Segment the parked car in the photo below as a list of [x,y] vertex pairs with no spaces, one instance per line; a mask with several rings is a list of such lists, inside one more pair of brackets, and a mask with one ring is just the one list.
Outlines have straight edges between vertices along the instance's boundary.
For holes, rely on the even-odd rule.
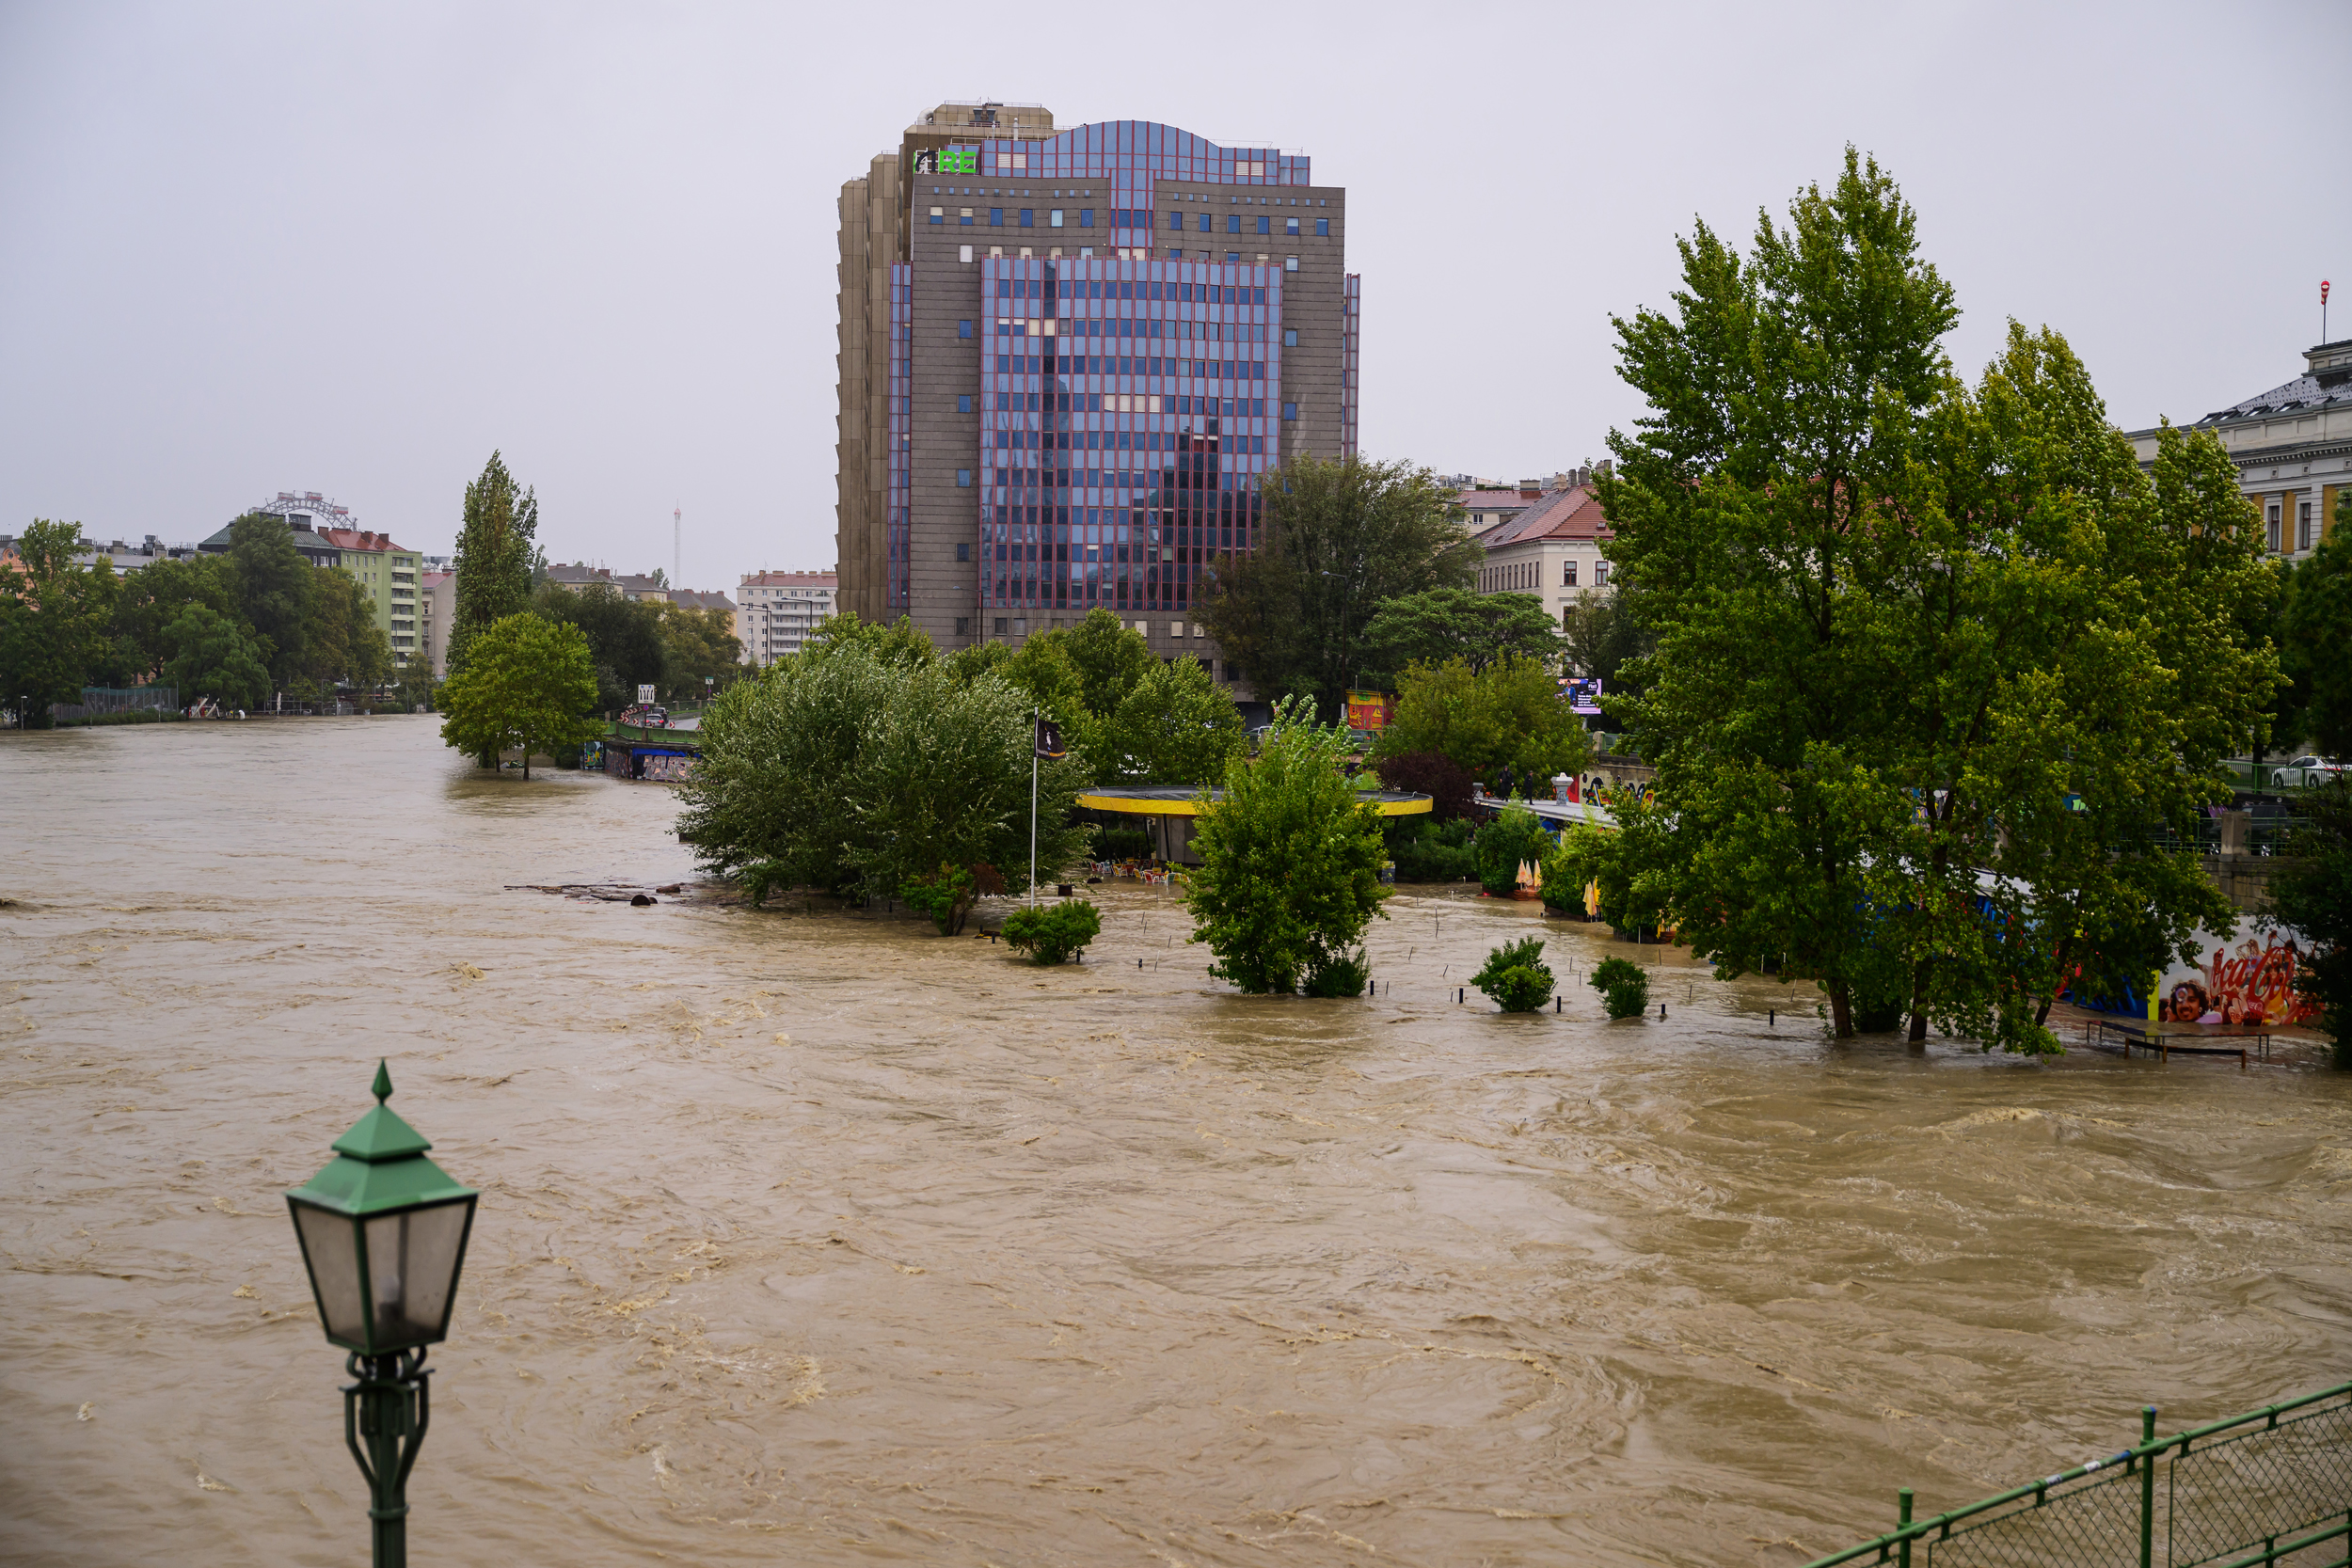
[[2345,774],[2345,767],[2341,761],[2313,754],[2303,754],[2271,770],[2270,781],[2272,787],[2312,788],[2324,785]]
[[621,721],[624,724],[644,728],[666,728],[669,724],[669,715],[666,709],[658,705],[633,705],[622,712]]

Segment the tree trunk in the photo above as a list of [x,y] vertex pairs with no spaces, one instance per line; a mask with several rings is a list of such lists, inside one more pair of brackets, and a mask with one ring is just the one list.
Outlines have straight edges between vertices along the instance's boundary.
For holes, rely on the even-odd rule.
[[530,778],[530,754],[527,745],[523,752],[523,776],[526,783]]
[[1829,989],[1834,1037],[1840,1039],[1851,1038],[1854,1033],[1852,1019],[1851,988],[1843,981],[1832,983]]
[[1926,1010],[1928,983],[1928,961],[1923,959],[1915,966],[1914,993],[1911,1005],[1908,1042],[1915,1047],[1924,1045],[1928,1032],[1928,1019]]

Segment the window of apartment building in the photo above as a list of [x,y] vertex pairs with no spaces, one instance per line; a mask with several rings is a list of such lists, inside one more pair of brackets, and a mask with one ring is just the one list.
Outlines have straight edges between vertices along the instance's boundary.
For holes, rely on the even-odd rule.
[[957,543],[955,559],[960,562],[969,562],[970,558],[970,543]]
[[1316,218],[1316,234],[1321,237],[1328,237],[1330,220],[1327,218]]
[[955,636],[961,637],[969,635],[970,622],[969,617],[959,617],[955,619]]
[[1204,233],[1213,231],[1213,214],[1206,212],[1201,212],[1198,216],[1197,230]]
[[959,226],[973,226],[975,219],[975,210],[967,207],[960,210]]
[[1300,219],[1295,216],[1286,217],[1285,233],[1295,237],[1301,233]]
[[1184,214],[1180,211],[1171,210],[1168,214],[1169,221],[1168,228],[1172,230],[1181,231],[1184,228]]
[[2278,554],[2281,548],[2281,500],[2274,499],[2266,502],[2265,515],[2267,549]]
[[997,207],[993,207],[990,211],[990,227],[1004,227],[1004,209]]
[[938,225],[945,224],[945,212],[943,207],[934,206],[930,209],[929,219],[931,224]]
[[1283,335],[1283,346],[1295,348],[1298,346],[1298,330],[1295,328],[1285,328]]
[[958,413],[962,414],[968,414],[973,412],[973,394],[958,394]]
[[1228,233],[1240,233],[1242,230],[1242,224],[1241,214],[1229,214],[1227,230]]
[[959,323],[959,339],[970,340],[973,335],[973,323],[968,319],[961,319]]
[[1567,587],[1578,586],[1579,568],[1577,561],[1570,560],[1564,562],[1562,585]]
[[1294,273],[1298,271],[1299,258],[1294,255],[1285,258],[1284,271]]
[[1049,212],[1049,218],[1048,227],[1056,229],[1064,228],[1064,210],[1056,209]]
[[971,470],[967,468],[960,468],[956,471],[957,477],[956,481],[958,487],[971,487]]
[[1606,585],[1609,580],[1609,562],[1605,561],[1596,562],[1594,578],[1596,585]]
[[994,617],[993,626],[993,632],[997,635],[1004,635],[1008,632],[1009,625],[1009,619],[1005,617]]
[[2313,547],[2312,505],[2307,500],[2298,503],[2297,538],[2297,550],[2308,551]]
[[1028,209],[1020,209],[1018,214],[1019,226],[1025,228],[1034,228],[1034,210]]

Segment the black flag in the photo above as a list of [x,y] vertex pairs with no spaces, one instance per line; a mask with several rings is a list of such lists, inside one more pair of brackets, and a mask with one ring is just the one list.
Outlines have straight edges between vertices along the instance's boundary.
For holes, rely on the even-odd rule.
[[1035,732],[1034,755],[1041,759],[1057,759],[1066,756],[1066,748],[1056,722],[1050,719],[1041,716],[1036,720]]

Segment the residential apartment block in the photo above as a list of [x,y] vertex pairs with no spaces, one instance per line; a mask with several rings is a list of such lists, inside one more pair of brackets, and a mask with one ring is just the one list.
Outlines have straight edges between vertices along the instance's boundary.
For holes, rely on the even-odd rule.
[[434,679],[445,678],[447,672],[448,641],[454,620],[456,573],[453,570],[426,567],[420,572],[419,597],[420,642],[424,651]]
[[1569,612],[1582,594],[1610,592],[1610,564],[1601,554],[1601,546],[1612,536],[1589,477],[1562,489],[1542,492],[1539,498],[1504,520],[1472,534],[1485,551],[1476,585],[1481,593],[1520,593],[1536,597],[1566,626]]
[[1134,623],[1164,656],[1204,654],[1198,641],[1173,645],[1216,562],[1253,549],[1263,537],[1262,478],[1289,458],[1352,454],[1357,441],[1359,279],[1344,271],[1345,190],[1314,182],[1305,154],[1218,145],[1170,125],[1127,119],[1058,130],[1040,107],[941,104],[842,189],[840,204],[838,527],[840,607],[872,622],[908,615],[943,648],[1025,638],[1105,608]]
[[[379,532],[342,526],[354,520],[348,509],[326,500],[319,492],[278,492],[275,499],[249,509],[247,513],[278,515],[287,522],[294,549],[316,568],[342,570],[358,582],[390,646],[396,673],[426,655],[418,622],[420,556]],[[203,552],[225,553],[230,548],[232,524],[224,527],[196,547]]]
[[[2199,420],[2186,428],[2215,433],[2239,467],[2241,491],[2257,504],[2270,551],[2294,558],[2311,553],[2333,527],[2337,497],[2352,484],[2352,340],[2342,340],[2307,349],[2303,375]],[[2157,447],[2156,429],[2127,433],[2143,465],[2153,462]]]
[[837,572],[765,572],[743,574],[739,582],[736,631],[745,662],[761,668],[800,650],[818,624],[834,613],[838,589]]

